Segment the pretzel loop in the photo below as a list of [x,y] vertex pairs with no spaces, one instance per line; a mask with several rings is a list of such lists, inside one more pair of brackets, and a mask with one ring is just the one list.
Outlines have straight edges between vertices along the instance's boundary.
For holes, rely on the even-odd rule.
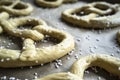
[[25,3],[19,0],[1,0],[0,3],[0,9],[1,11],[5,11],[13,15],[17,16],[21,16],[28,15],[33,11],[33,7],[28,3]]
[[[112,27],[117,26],[119,25],[114,22],[115,21],[118,16],[119,18],[118,14],[120,13],[120,8],[118,4],[115,4],[115,5],[104,2],[93,2],[95,3],[88,4],[85,6],[79,8],[73,9],[69,9],[63,12],[62,14],[62,18],[67,21],[74,24],[78,25],[82,27],[82,26],[84,27],[91,28],[89,27],[94,28],[101,28]],[[111,23],[111,25],[107,24],[110,23]]]
[[82,58],[77,61],[72,65],[71,70],[72,73],[77,75],[82,79],[83,79],[84,71],[88,68],[93,66],[97,66],[102,68],[109,72],[114,74],[118,76],[120,76],[120,70],[119,72],[120,63],[120,59],[107,55],[103,54],[97,55],[99,54],[92,54],[94,55],[90,55]]
[[100,3],[95,3],[91,4],[91,7],[87,9],[90,11],[92,12],[90,13],[95,13],[99,15],[107,15],[108,14],[109,15],[114,12],[114,7],[111,7],[111,5],[103,2],[98,2]]
[[30,38],[34,40],[40,40],[44,38],[44,35],[35,30],[31,29],[20,29],[17,27],[24,26],[25,25],[34,27],[37,26],[46,26],[46,23],[44,21],[40,20],[39,21],[35,19],[27,17],[23,18],[18,18],[7,20],[2,21],[1,23],[3,27],[5,30],[6,31],[10,34],[14,36],[21,37]]
[[120,63],[120,59],[107,55],[103,54],[91,54],[93,55],[89,55],[81,58],[75,62],[72,66],[70,70],[72,72],[66,73],[57,73],[43,77],[44,78],[35,79],[38,80],[60,80],[58,79],[63,80],[85,80],[83,79],[84,73],[84,71],[88,68],[93,66],[97,66],[102,68],[106,70],[111,73],[116,74],[114,75],[120,76],[120,70],[119,72]]
[[[11,5],[9,5],[10,8],[14,8],[14,6],[15,6],[21,1],[19,0],[14,1],[16,2],[11,2]],[[3,3],[3,5],[4,5],[4,4]]]
[[75,2],[78,0],[36,0],[36,2],[39,6],[48,7],[57,7],[61,5],[62,3]]
[[36,2],[39,6],[48,7],[57,7],[62,4],[63,0],[54,0],[56,1],[52,0],[54,1],[50,0],[46,1],[48,0],[36,0]]

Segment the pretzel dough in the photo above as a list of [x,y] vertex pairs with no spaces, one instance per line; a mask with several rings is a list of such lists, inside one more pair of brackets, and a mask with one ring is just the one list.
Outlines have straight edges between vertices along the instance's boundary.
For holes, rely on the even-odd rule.
[[9,18],[9,14],[5,12],[1,12],[0,15],[0,33],[4,32],[3,31],[2,27],[1,26],[1,21],[5,19],[8,19]]
[[33,18],[27,17],[22,17],[20,18],[16,18],[7,20],[3,20],[1,23],[6,32],[7,32],[11,35],[18,37],[30,38],[34,40],[40,40],[44,38],[44,35],[35,30],[31,29],[19,29],[18,27],[26,25],[35,27],[38,26],[46,26],[46,23],[42,20],[37,20]]
[[[35,43],[32,39],[28,38],[24,40],[23,41],[23,49],[21,50],[16,50],[4,49],[0,49],[0,59],[4,59],[4,61],[2,62],[0,62],[0,67],[8,68],[13,67],[30,66],[37,65],[50,62],[59,58],[65,55],[73,49],[74,49],[74,41],[73,37],[69,34],[63,31],[58,30],[53,28],[41,25],[37,25],[39,26],[36,26],[32,29],[34,30],[38,33],[42,34],[43,35],[48,35],[55,38],[59,39],[61,42],[53,46],[46,47],[40,48],[36,48],[34,43]],[[21,22],[18,24],[22,24],[29,20],[29,18],[15,18],[16,19],[11,19],[7,21],[5,20],[1,23],[3,24],[4,22],[4,29],[10,33],[12,29],[13,29],[14,31],[14,25],[16,26],[19,25],[15,23]],[[10,60],[8,61],[5,59],[9,58]],[[11,34],[15,36],[15,34],[13,33]],[[40,21],[42,20],[38,21],[37,22],[42,22]],[[8,26],[9,32],[7,29]],[[9,27],[13,27],[11,30],[11,28]],[[37,21],[33,22],[35,23]],[[32,21],[34,20],[33,18]],[[23,20],[25,19],[25,21]],[[13,26],[11,26],[12,24]],[[6,24],[8,25],[5,25]]]
[[38,80],[84,80],[83,78],[85,69],[86,69],[92,66],[97,66],[102,68],[106,70],[111,73],[116,74],[114,75],[120,76],[120,70],[119,72],[120,63],[120,59],[107,55],[103,54],[91,54],[93,55],[89,55],[81,58],[73,64],[70,70],[72,72],[66,73],[57,73],[43,77],[44,78],[35,79]]
[[29,15],[33,10],[33,8],[31,4],[22,2],[23,1],[17,0],[1,0],[0,3],[0,11],[5,11],[11,14],[16,16],[20,16]]
[[46,7],[57,7],[63,4],[64,3],[72,2],[76,2],[78,0],[36,0],[36,2],[39,6]]
[[73,9],[69,9],[63,12],[62,14],[62,18],[66,21],[73,24],[77,25],[81,27],[90,28],[105,28],[119,26],[120,24],[120,15],[119,17],[120,11],[120,6],[117,4],[112,4],[105,2],[93,2],[95,3],[88,4],[82,7],[77,8]]
[[72,65],[71,70],[72,73],[79,76],[82,80],[83,78],[83,77],[85,69],[86,69],[93,66],[97,66],[102,68],[109,72],[114,74],[118,76],[120,76],[120,70],[119,72],[120,63],[120,59],[118,58],[113,57],[108,55],[102,54],[94,54],[86,56],[82,58],[81,58]]

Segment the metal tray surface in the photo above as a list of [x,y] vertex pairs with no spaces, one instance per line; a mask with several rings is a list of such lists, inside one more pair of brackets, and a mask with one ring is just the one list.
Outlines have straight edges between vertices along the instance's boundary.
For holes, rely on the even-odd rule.
[[[81,6],[82,6],[87,3],[93,2],[93,0],[80,0],[76,3],[70,4],[64,4],[57,8],[45,8],[39,7],[35,4],[34,0],[23,0],[23,1],[31,3],[33,5],[34,9],[33,13],[30,16],[35,18],[40,19],[38,18],[45,20],[48,25],[55,28],[69,32],[73,37],[74,35],[75,43],[75,50],[71,53],[74,53],[70,55],[70,54],[63,57],[58,60],[61,60],[62,65],[57,67],[56,69],[55,63],[56,65],[56,61],[42,65],[26,67],[19,68],[7,69],[0,68],[0,77],[5,77],[6,75],[7,79],[8,79],[12,77],[16,79],[25,80],[32,80],[34,79],[36,74],[37,74],[37,77],[42,77],[44,76],[52,73],[63,72],[69,71],[69,69],[73,63],[74,62],[78,59],[77,58],[90,54],[96,53],[99,54],[108,54],[120,58],[120,47],[117,43],[116,38],[116,34],[119,29],[120,29],[119,26],[115,28],[102,30],[86,29],[78,27],[79,26],[72,25],[63,21],[61,18],[61,12],[69,8],[75,8]],[[108,72],[105,71],[98,68],[97,69],[98,72],[96,72],[92,67],[85,72],[84,80],[120,80],[114,77],[111,77]],[[20,41],[17,37],[16,40],[13,40],[9,38],[5,38],[4,34],[3,36],[2,34],[0,37],[0,44],[6,46],[12,40],[15,44],[11,46],[11,49],[21,49],[21,45],[19,45],[19,41]],[[118,0],[106,0],[114,3],[119,3],[120,1]],[[42,46],[45,45],[47,46],[48,45],[44,43]],[[6,41],[6,43],[3,42]],[[49,42],[48,43],[49,45]]]

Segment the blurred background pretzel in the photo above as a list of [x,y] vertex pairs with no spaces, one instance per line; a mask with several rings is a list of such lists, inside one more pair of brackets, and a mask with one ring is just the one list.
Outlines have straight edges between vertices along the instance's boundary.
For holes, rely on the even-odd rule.
[[33,8],[31,4],[23,2],[19,0],[1,0],[0,3],[0,11],[4,11],[8,12],[8,13],[16,16],[20,16],[29,15],[33,10]]
[[113,57],[105,54],[94,54],[90,55],[87,56],[83,57],[82,57],[75,62],[73,64],[70,70],[70,72],[58,73],[56,73],[46,76],[45,77],[36,79],[37,80],[84,80],[83,78],[85,70],[90,67],[95,66],[97,66],[106,70],[111,73],[116,74],[114,75],[120,76],[120,70],[119,72],[120,63],[120,59],[118,58]]
[[117,4],[112,4],[105,2],[93,2],[95,3],[88,4],[84,6],[77,8],[73,9],[69,9],[67,10],[62,13],[62,18],[66,21],[70,23],[75,24],[81,27],[92,28],[99,28],[114,27],[120,25],[120,22],[116,23],[115,20],[116,22],[118,17],[120,19],[119,15],[120,13],[120,6]]
[[57,7],[63,4],[64,3],[72,2],[76,2],[78,0],[36,0],[36,4],[40,5],[38,6],[47,7]]

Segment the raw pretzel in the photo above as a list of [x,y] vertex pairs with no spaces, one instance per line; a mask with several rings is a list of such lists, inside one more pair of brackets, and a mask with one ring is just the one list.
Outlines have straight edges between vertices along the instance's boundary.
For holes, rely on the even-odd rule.
[[64,3],[72,2],[76,2],[78,0],[36,0],[36,2],[39,6],[46,7],[57,7],[63,4]]
[[23,1],[17,0],[1,0],[0,3],[0,11],[5,11],[11,14],[16,16],[20,16],[29,15],[33,10],[33,8],[31,4],[22,2]]
[[[93,2],[95,3],[88,4],[79,8],[71,9],[69,9],[63,12],[62,14],[62,18],[66,21],[73,24],[83,27],[88,28],[105,28],[119,26],[120,24],[120,15],[119,17],[120,11],[120,6],[117,4],[112,4],[105,2]],[[76,14],[80,14],[80,16],[78,15]]]
[[[69,34],[63,31],[58,30],[53,28],[42,25],[38,25],[33,28],[33,30],[38,31],[36,32],[44,35],[48,35],[52,37],[56,38],[60,40],[60,43],[57,44],[53,46],[46,47],[40,48],[36,48],[34,42],[35,44],[34,40],[33,40],[29,38],[23,40],[23,49],[21,50],[2,49],[0,49],[0,59],[5,60],[2,62],[0,62],[0,67],[10,68],[11,67],[31,66],[36,65],[47,63],[57,59],[65,55],[73,49],[74,49],[74,42],[73,37]],[[7,28],[8,27],[11,27],[11,25],[19,25],[15,23],[17,22],[16,21],[22,22],[21,23],[21,24],[25,23],[26,21],[24,22],[24,19],[26,20],[29,21],[29,20],[33,21],[34,19],[25,18],[14,18],[16,19],[11,19],[7,21],[4,20],[2,23],[4,23],[3,29],[6,31],[8,31]],[[42,20],[38,21],[34,23],[41,22],[42,24]],[[12,30],[11,28],[9,31],[9,33],[13,31],[10,31],[11,30]],[[9,61],[5,59],[9,58]],[[13,33],[12,34],[15,36],[15,34]],[[41,37],[40,41],[42,39]],[[6,25],[4,24],[8,24]],[[9,24],[9,26],[8,25]]]
[[44,77],[39,79],[39,78],[35,80],[85,80],[83,79],[84,73],[84,71],[88,68],[93,66],[97,66],[102,68],[106,70],[111,73],[116,74],[114,75],[120,76],[120,70],[119,72],[120,63],[120,59],[107,55],[103,54],[91,54],[93,55],[89,55],[81,58],[73,64],[71,68],[69,73],[63,72],[65,73],[57,73],[50,75]]

